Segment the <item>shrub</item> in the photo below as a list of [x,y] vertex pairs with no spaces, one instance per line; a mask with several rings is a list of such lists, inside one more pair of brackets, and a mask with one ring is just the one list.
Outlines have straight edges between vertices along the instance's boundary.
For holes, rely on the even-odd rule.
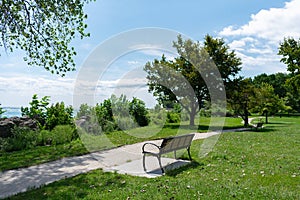
[[79,118],[83,116],[89,116],[94,115],[94,108],[90,106],[89,106],[86,104],[81,104],[79,110],[76,115],[78,119]]
[[171,112],[167,112],[167,122],[170,123],[179,123],[180,121],[180,114],[179,113]]
[[79,137],[78,136],[76,129],[73,126],[69,125],[59,125],[54,128],[54,129],[50,131],[48,130],[43,130],[39,133],[38,142],[39,145],[53,145],[62,144],[70,142],[75,139]]
[[116,117],[116,122],[118,126],[119,129],[123,130],[127,130],[137,127],[136,121],[135,123],[134,120],[129,116],[127,117]]
[[33,148],[33,147],[37,146],[38,136],[38,132],[27,128],[21,127],[14,127],[12,130],[12,137],[6,138],[1,140],[1,146],[2,150],[9,152],[12,151],[17,151],[25,149]]
[[134,117],[135,121],[137,122],[139,126],[147,126],[149,124],[150,120],[148,116],[148,112],[143,101],[139,99],[134,97],[132,101],[130,102],[129,107],[130,105],[129,110],[130,114]]
[[51,130],[58,125],[74,125],[73,121],[72,112],[73,114],[73,109],[71,106],[67,107],[66,108],[63,102],[60,103],[56,103],[54,106],[52,103],[51,107],[47,108],[46,116],[45,129],[50,130]]
[[54,141],[53,139],[52,144],[56,145],[58,144],[62,144],[70,142],[74,139],[78,137],[77,134],[77,133],[75,128],[69,125],[58,125],[51,131],[54,136]]

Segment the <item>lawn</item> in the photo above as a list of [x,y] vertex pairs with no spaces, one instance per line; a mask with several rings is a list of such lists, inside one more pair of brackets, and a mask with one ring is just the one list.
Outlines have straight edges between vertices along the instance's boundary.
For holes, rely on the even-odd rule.
[[[127,131],[117,131],[97,136],[89,135],[85,134],[81,135],[81,140],[72,141],[71,143],[67,144],[52,146],[43,146],[21,151],[9,152],[0,152],[0,171],[35,165],[59,159],[65,157],[75,156],[84,154],[95,151],[112,148],[118,146],[140,142],[147,140],[165,137],[172,135],[183,134],[199,131],[202,132],[207,131],[210,122],[210,118],[201,118],[201,126],[189,127],[187,121],[180,124],[168,124],[163,127],[153,125],[134,129]],[[241,119],[237,118],[226,118],[224,128],[234,128],[241,127]]]
[[75,177],[62,180],[37,189],[20,194],[10,199],[155,199],[272,199],[300,199],[300,135],[299,131],[300,127],[300,118],[295,117],[289,118],[270,118],[270,123],[261,131],[257,132],[253,131],[243,132],[225,133],[221,135],[213,151],[203,158],[198,157],[201,140],[194,141],[191,150],[192,156],[194,160],[192,164],[182,168],[168,172],[165,176],[153,179],[121,175],[114,173],[105,173],[101,170],[96,170],[86,174],[82,174]]

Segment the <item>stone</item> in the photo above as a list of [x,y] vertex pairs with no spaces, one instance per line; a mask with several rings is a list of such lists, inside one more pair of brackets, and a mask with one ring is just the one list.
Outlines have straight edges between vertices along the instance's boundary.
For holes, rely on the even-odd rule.
[[30,117],[24,116],[22,117],[18,117],[4,118],[0,119],[0,137],[5,138],[12,136],[12,129],[15,127],[26,127],[35,130],[38,128],[38,124],[37,120],[29,118]]

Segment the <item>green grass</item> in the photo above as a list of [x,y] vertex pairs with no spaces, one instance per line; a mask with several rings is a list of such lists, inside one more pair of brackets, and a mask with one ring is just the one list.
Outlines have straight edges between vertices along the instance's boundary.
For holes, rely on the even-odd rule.
[[[89,152],[112,148],[118,146],[140,142],[147,140],[157,139],[170,136],[172,135],[185,134],[198,131],[202,132],[207,131],[210,122],[210,118],[201,118],[200,120],[201,126],[189,127],[187,121],[180,124],[168,124],[163,127],[155,126],[154,125],[150,126],[133,129],[125,132],[123,131],[117,131],[97,136],[85,134],[81,135],[81,140],[76,140],[69,144],[50,146],[44,146],[26,150],[7,153],[0,152],[0,171],[35,165],[59,159],[65,157],[75,156],[85,154]],[[237,118],[225,118],[225,128],[233,128],[242,127],[241,119]]]
[[[141,142],[146,140],[150,140],[159,139],[170,136],[186,134],[194,132],[206,132],[209,128],[210,123],[211,119],[202,117],[200,120],[200,125],[191,127],[188,121],[183,122],[179,124],[167,124],[163,126],[155,126],[155,125],[144,127],[136,128],[131,130],[125,131],[117,131],[109,133],[104,136],[90,136],[84,135],[86,139],[84,142],[89,148],[87,149],[96,150],[100,150],[104,146],[112,147],[121,146],[127,144],[131,144]],[[228,129],[239,128],[243,126],[240,118],[218,118],[216,117],[212,119],[216,122],[212,125],[218,124],[224,120],[224,124],[223,129]],[[212,128],[221,128],[215,126]]]
[[261,131],[257,132],[253,131],[243,132],[225,133],[221,135],[214,149],[204,158],[198,157],[200,147],[202,140],[194,141],[191,150],[192,156],[194,160],[192,164],[179,169],[168,172],[165,176],[153,179],[150,179],[125,175],[120,175],[113,173],[105,173],[101,170],[96,170],[86,174],[82,174],[75,177],[62,180],[37,189],[20,194],[10,199],[155,199],[272,199],[300,199],[300,135],[299,131],[300,125],[300,118],[292,117],[294,118],[270,118],[270,123]]
[[47,162],[59,159],[65,157],[80,155],[88,153],[88,152],[80,140],[77,140],[70,143],[53,146],[39,146],[32,149],[25,150],[21,151],[7,152],[0,152],[0,170],[1,171],[23,167],[26,167]]

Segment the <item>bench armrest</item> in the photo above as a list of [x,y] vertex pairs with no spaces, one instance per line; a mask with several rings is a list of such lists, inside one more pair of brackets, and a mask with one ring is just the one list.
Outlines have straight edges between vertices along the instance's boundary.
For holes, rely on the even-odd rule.
[[145,143],[142,148],[142,152],[145,153],[143,152],[148,152],[150,151],[145,151],[145,147],[146,145],[150,145],[156,147],[158,150],[159,151],[161,147],[153,143]]

